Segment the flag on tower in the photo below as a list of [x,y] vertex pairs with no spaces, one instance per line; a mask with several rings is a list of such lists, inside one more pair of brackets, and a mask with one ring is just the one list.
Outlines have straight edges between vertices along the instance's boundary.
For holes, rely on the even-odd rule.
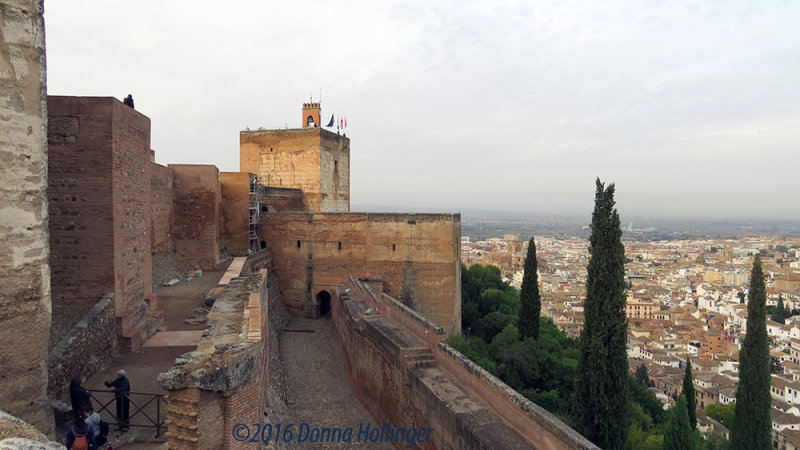
[[327,127],[333,127],[334,123],[334,116],[333,113],[328,124],[327,123]]

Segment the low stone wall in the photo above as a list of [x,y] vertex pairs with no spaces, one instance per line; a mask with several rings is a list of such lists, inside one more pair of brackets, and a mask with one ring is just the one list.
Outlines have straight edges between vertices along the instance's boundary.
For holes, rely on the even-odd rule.
[[248,256],[242,269],[241,275],[244,276],[257,272],[263,269],[271,268],[272,260],[272,254],[269,249],[263,249]]
[[351,277],[346,285],[335,290],[333,306],[333,321],[335,334],[344,355],[344,364],[354,390],[362,402],[378,421],[386,420],[398,427],[429,427],[435,430],[431,437],[436,448],[524,448],[593,449],[597,447],[543,409],[528,400],[442,341],[446,336],[442,329],[391,297],[381,293],[380,280],[359,281]]
[[0,410],[0,449],[35,449],[39,450],[54,449],[64,449],[64,445],[51,441],[42,433],[29,424],[20,419]]
[[72,378],[85,380],[103,367],[104,363],[116,352],[116,337],[114,304],[112,296],[105,296],[77,323],[65,337],[60,340],[50,352],[47,359],[48,373],[48,398],[57,399],[69,404],[69,385]]
[[[200,343],[195,351],[187,353],[178,358],[174,366],[158,376],[158,384],[168,392],[167,447],[171,449],[210,448],[246,448],[250,443],[234,441],[231,432],[234,423],[257,423],[261,421],[261,399],[262,347],[267,341],[261,339],[261,314],[267,314],[261,288],[265,273],[232,279],[217,299],[208,315],[208,324],[205,329]],[[256,285],[255,293],[250,289]]]

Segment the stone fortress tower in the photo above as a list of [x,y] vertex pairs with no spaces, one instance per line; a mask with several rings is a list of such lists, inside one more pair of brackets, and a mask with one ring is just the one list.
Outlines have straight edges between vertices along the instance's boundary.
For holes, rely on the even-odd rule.
[[265,186],[298,189],[302,191],[306,210],[322,212],[347,212],[350,208],[350,140],[346,137],[337,134],[320,127],[321,103],[304,103],[302,110],[302,127],[295,129],[284,129],[245,131],[240,131],[240,172],[249,172],[255,174],[259,183]]

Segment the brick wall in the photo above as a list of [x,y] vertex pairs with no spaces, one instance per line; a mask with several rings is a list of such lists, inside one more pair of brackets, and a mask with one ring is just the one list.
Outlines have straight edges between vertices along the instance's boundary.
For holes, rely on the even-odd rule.
[[456,214],[300,213],[277,213],[261,215],[260,236],[272,250],[274,268],[280,284],[281,294],[292,314],[313,317],[319,316],[319,306],[316,297],[323,290],[329,291],[352,275],[361,278],[383,277],[386,292],[441,326],[449,332],[458,332],[460,328],[460,216]]
[[46,388],[46,359],[51,318],[50,275],[48,244],[47,159],[46,135],[47,119],[43,9],[42,0],[7,0],[0,4],[0,115],[0,213],[3,222],[0,228],[0,346],[3,350],[0,354],[0,408],[26,421],[45,433],[53,432],[53,419],[45,404]]
[[48,132],[50,177],[48,191],[50,199],[51,229],[50,242],[54,300],[71,308],[90,309],[98,298],[113,293],[119,351],[124,352],[135,350],[156,331],[158,313],[153,309],[151,249],[151,204],[150,119],[112,97],[73,97],[49,96],[48,103],[50,121]]
[[173,172],[170,168],[153,163],[150,163],[151,191],[150,197],[151,199],[151,238],[152,242],[151,253],[154,254],[164,253],[173,250],[172,237],[172,228],[173,218],[172,214],[174,201],[173,188]]
[[220,248],[225,248],[232,254],[236,256],[244,256],[250,247],[249,228],[249,220],[250,174],[245,172],[219,172],[222,199],[220,215]]
[[112,119],[112,173],[115,285],[115,300],[118,313],[144,303],[145,296],[152,294],[151,229],[150,178],[150,119],[142,114],[114,99],[111,103]]
[[174,171],[173,242],[175,249],[186,261],[197,269],[215,270],[219,267],[220,207],[221,194],[218,169],[211,165],[185,165],[171,164],[167,166]]
[[101,100],[70,97],[48,96],[49,113],[48,136],[49,166],[50,257],[53,301],[66,306],[81,308],[86,312],[104,295],[115,292],[114,236],[112,180],[112,152],[111,97]]

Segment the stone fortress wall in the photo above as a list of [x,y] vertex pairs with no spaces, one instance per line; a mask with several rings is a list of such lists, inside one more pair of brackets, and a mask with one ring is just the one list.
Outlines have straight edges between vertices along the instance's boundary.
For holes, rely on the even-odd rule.
[[33,0],[4,0],[0,5],[0,194],[0,316],[0,408],[30,423],[42,432],[49,433],[53,430],[52,413],[48,414],[46,403],[47,356],[51,314],[47,185],[47,114],[43,2]]

